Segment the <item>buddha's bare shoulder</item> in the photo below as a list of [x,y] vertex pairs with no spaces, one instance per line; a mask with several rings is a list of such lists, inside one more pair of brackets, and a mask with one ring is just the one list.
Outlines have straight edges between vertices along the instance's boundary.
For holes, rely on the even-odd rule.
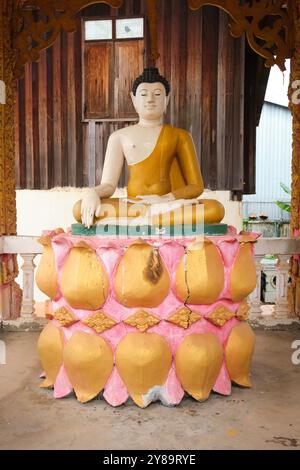
[[113,132],[110,136],[113,139],[118,139],[124,136],[129,136],[136,132],[139,127],[136,125],[131,125],[127,127],[124,127]]

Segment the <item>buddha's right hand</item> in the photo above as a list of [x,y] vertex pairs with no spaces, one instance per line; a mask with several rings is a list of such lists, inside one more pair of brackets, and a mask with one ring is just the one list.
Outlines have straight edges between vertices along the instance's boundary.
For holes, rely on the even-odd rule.
[[93,224],[94,216],[99,217],[101,209],[101,202],[99,197],[95,189],[89,189],[85,194],[82,200],[81,207],[81,217],[82,223],[85,227],[90,228]]

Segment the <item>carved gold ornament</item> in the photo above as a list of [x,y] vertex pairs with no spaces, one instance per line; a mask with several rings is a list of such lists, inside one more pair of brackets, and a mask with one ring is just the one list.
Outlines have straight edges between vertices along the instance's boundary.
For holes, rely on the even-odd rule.
[[258,54],[266,59],[266,66],[271,67],[276,63],[281,70],[285,70],[285,59],[290,58],[292,37],[290,23],[287,8],[287,0],[246,0],[242,2],[239,0],[188,0],[191,9],[196,10],[205,5],[212,5],[220,8],[230,15],[231,19],[230,26],[231,33],[233,37],[240,37],[245,33],[251,48]]
[[225,323],[232,319],[235,316],[233,312],[224,306],[220,305],[214,309],[206,318],[209,321],[216,326],[217,326],[221,327],[225,325]]
[[84,320],[83,319],[82,323],[93,329],[99,334],[111,328],[117,324],[112,318],[107,315],[103,311],[99,311],[88,317]]
[[196,312],[192,311],[186,307],[183,307],[178,310],[167,319],[167,321],[185,329],[189,328],[191,325],[195,323],[201,319],[201,314],[200,314]]
[[295,230],[298,230],[300,226],[299,222],[300,206],[299,208],[300,194],[300,167],[299,163],[300,147],[300,116],[299,93],[300,63],[300,0],[291,1],[290,11],[291,17],[294,27],[293,26],[295,44],[294,49],[294,54],[291,61],[291,70],[289,92],[289,106],[291,110],[293,118],[293,132],[292,165],[292,178],[291,213],[291,236],[295,237]]
[[15,134],[14,119],[16,88],[16,80],[14,79],[15,59],[15,52],[12,46],[12,32],[11,24],[13,16],[15,15],[16,3],[10,0],[1,0],[0,5],[0,80],[4,82],[6,91],[6,97],[5,104],[0,104],[0,235],[16,235],[16,206],[15,183]]
[[134,314],[126,319],[124,322],[126,324],[136,328],[141,332],[145,332],[150,328],[160,323],[160,319],[155,316],[154,316],[143,310],[140,310]]
[[53,317],[55,320],[59,321],[62,326],[64,327],[68,327],[79,321],[77,317],[69,310],[65,307],[60,308],[54,312]]
[[245,302],[239,306],[239,307],[236,314],[237,319],[241,321],[245,321],[248,320],[250,309],[250,305]]
[[105,3],[113,7],[118,8],[123,4],[123,0],[74,0],[70,1],[60,0],[28,0],[19,6],[18,12],[15,18],[15,39],[14,43],[15,47],[18,51],[17,64],[17,75],[20,76],[24,65],[28,62],[38,61],[41,51],[52,45],[63,28],[67,32],[73,32],[77,30],[79,25],[79,20],[76,14],[84,8],[90,5],[98,3]]
[[[187,0],[191,9],[196,10],[205,5],[210,5],[218,7],[228,13],[231,18],[230,28],[232,36],[239,37],[245,33],[252,49],[266,59],[266,66],[277,64],[283,71],[285,67],[285,59],[290,57],[292,35],[286,5],[286,0],[246,0],[242,2],[238,0]],[[125,0],[74,0],[70,1],[62,0],[28,0],[24,2],[18,2],[19,6],[14,18],[14,45],[18,52],[17,63],[17,75],[21,76],[24,65],[28,62],[37,61],[41,50],[51,46],[62,29],[68,32],[74,32],[78,27],[78,18],[76,14],[85,7],[97,3],[105,3],[118,9]],[[157,42],[157,0],[146,0],[151,42],[151,58],[154,64],[159,57]]]

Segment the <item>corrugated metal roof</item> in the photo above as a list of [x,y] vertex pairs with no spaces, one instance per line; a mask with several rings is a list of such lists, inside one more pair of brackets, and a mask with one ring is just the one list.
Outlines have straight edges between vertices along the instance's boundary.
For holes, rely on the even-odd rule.
[[271,220],[288,219],[288,214],[278,208],[275,204],[276,200],[289,201],[289,197],[280,187],[281,182],[290,187],[291,183],[292,130],[292,120],[290,110],[283,106],[265,102],[259,126],[257,131],[256,170],[256,195],[245,195],[243,199],[244,203],[244,217],[247,218],[249,214],[254,213],[258,215],[263,212],[266,213]]

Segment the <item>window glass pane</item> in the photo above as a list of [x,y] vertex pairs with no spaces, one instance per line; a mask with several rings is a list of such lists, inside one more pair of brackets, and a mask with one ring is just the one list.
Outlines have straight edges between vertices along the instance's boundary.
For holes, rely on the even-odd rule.
[[138,38],[143,38],[144,34],[144,19],[142,18],[133,18],[129,19],[124,19],[116,20],[116,35],[117,39]]
[[112,20],[96,20],[90,21],[90,20],[85,22],[85,40],[99,40],[112,39]]

